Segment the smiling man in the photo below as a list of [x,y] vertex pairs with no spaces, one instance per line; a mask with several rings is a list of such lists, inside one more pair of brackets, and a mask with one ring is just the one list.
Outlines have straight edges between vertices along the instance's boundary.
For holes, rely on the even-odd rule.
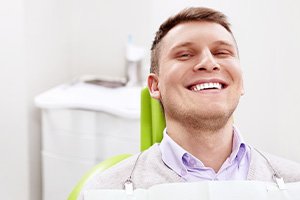
[[[204,176],[208,179],[217,179],[218,175],[222,176],[220,169],[223,164],[223,170],[227,170],[227,168],[234,167],[238,169],[238,162],[245,161],[249,165],[249,153],[250,149],[242,143],[238,132],[234,134],[232,115],[238,104],[239,99],[243,92],[243,86],[241,69],[238,56],[237,48],[232,34],[226,28],[219,24],[201,20],[199,21],[188,21],[175,26],[152,48],[155,52],[158,47],[158,57],[153,59],[158,59],[158,61],[153,61],[152,72],[149,76],[148,83],[152,97],[161,101],[164,108],[167,128],[165,134],[165,138],[160,146],[162,153],[164,162],[170,167],[174,164],[170,159],[169,145],[173,148],[175,152],[182,151],[182,155],[178,155],[173,158],[180,162],[181,157],[194,160],[197,167],[193,169],[185,170],[184,162],[180,170],[189,172],[187,174],[193,174],[199,176],[194,170],[200,172],[209,171],[210,177]],[[239,161],[234,160],[231,167],[227,159],[233,150],[242,156]],[[237,141],[241,142],[232,150],[232,144]],[[247,169],[244,169],[244,177],[245,177]],[[211,10],[201,9],[205,11],[208,13]],[[184,12],[190,12],[194,10],[191,9]],[[188,179],[193,175],[187,175]]]
[[225,15],[212,9],[199,7],[186,9],[165,21],[159,28],[151,48],[151,72],[148,77],[148,85],[151,96],[160,101],[163,107],[166,120],[166,126],[162,142],[141,153],[126,160],[93,178],[85,187],[85,189],[99,189],[103,188],[118,189],[124,188],[124,183],[133,184],[134,188],[147,188],[155,184],[175,182],[186,182],[208,180],[253,180],[275,182],[282,178],[286,182],[293,182],[300,181],[300,165],[296,163],[259,151],[245,143],[237,128],[233,124],[233,114],[244,91],[242,74],[237,45]]

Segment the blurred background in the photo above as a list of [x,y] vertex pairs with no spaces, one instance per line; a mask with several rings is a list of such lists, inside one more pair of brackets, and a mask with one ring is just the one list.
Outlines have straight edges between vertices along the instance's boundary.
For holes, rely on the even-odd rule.
[[[143,83],[149,68],[149,49],[155,33],[160,23],[169,16],[188,6],[205,6],[214,8],[224,12],[228,16],[239,47],[245,82],[245,93],[235,114],[235,121],[247,142],[260,149],[300,162],[300,135],[299,131],[300,99],[299,57],[300,47],[300,24],[298,20],[300,16],[300,2],[291,0],[248,0],[243,1],[235,0],[154,0],[150,1],[142,0],[108,1],[98,0],[11,0],[0,2],[0,124],[0,190],[2,199],[22,200],[61,199],[49,196],[54,193],[65,195],[70,192],[61,187],[61,191],[55,191],[51,186],[55,185],[55,180],[49,180],[55,173],[47,171],[55,166],[55,170],[63,175],[54,159],[58,159],[56,152],[45,152],[46,143],[45,138],[50,137],[46,125],[53,126],[52,120],[57,120],[62,124],[74,115],[67,109],[68,105],[60,105],[64,113],[51,115],[51,102],[47,96],[37,104],[34,100],[38,95],[63,84],[72,85],[83,77],[92,76],[123,82],[128,73],[128,44],[134,44],[143,50],[138,62]],[[133,131],[138,132],[138,105],[131,107],[133,113],[107,110],[105,106],[94,105],[94,109],[77,109],[81,118],[76,118],[78,123],[87,120],[82,129],[94,129],[96,122],[89,124],[98,115],[114,124],[114,119],[121,124],[132,124]],[[94,162],[87,162],[86,169],[105,157],[96,146],[91,152],[98,150],[100,155],[95,155]],[[66,186],[64,179],[74,180],[74,185],[81,175],[74,170],[77,177],[60,177],[61,184]],[[132,96],[138,103],[139,87],[133,86]],[[120,96],[114,94],[110,99],[118,105]],[[107,133],[110,126],[102,126],[96,128]],[[55,137],[49,147],[54,151]],[[99,114],[103,109],[105,113],[114,113],[106,116]],[[94,138],[83,134],[82,138],[88,138],[90,142]],[[76,131],[81,128],[67,124]],[[71,161],[77,155],[63,155],[73,157],[67,161]],[[49,123],[49,116],[55,116]],[[87,147],[80,143],[82,150]]]

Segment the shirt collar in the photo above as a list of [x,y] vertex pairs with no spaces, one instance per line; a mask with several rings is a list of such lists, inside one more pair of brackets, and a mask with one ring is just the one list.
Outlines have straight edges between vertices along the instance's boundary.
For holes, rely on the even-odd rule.
[[[166,165],[174,171],[179,175],[181,176],[183,174],[187,172],[187,167],[189,168],[191,166],[188,166],[186,161],[187,157],[196,159],[197,163],[197,167],[201,166],[204,167],[203,163],[188,152],[175,142],[167,133],[167,129],[166,128],[163,132],[163,139],[160,144],[159,147],[162,154],[162,159]],[[246,144],[245,144],[243,139],[239,132],[239,131],[234,125],[233,128],[233,139],[232,152],[228,158],[229,164],[230,164],[236,161],[236,162],[240,163],[242,159],[246,153]]]
[[159,146],[160,150],[162,154],[162,159],[166,165],[174,171],[179,175],[181,176],[183,172],[186,172],[186,168],[182,160],[183,156],[188,152],[184,149],[173,140],[167,133],[167,129],[165,128],[163,132],[163,138]]
[[235,159],[237,159],[238,163],[241,161],[244,156],[246,152],[246,145],[243,138],[242,137],[238,129],[234,126],[233,127],[233,139],[232,152],[229,157],[229,161],[230,163],[234,162]]

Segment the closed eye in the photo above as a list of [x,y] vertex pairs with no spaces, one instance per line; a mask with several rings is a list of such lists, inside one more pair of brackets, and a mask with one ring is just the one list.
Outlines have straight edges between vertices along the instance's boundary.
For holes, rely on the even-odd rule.
[[213,55],[216,56],[223,57],[230,56],[233,54],[229,51],[227,50],[221,50],[213,52]]
[[179,54],[176,56],[178,60],[182,60],[182,61],[190,59],[192,56],[193,58],[193,54],[189,53],[182,53],[180,54]]
[[180,57],[190,57],[192,55],[190,54],[184,54],[180,55]]

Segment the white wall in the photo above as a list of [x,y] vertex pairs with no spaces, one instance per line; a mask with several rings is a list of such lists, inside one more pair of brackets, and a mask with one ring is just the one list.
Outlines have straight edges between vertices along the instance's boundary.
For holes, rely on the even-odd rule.
[[114,0],[106,1],[84,0],[77,0],[72,2],[72,65],[73,69],[72,76],[77,77],[83,74],[88,74],[100,76],[125,77],[126,73],[125,68],[125,46],[127,41],[128,35],[132,35],[134,44],[149,48],[152,38],[151,26],[149,26],[150,15],[152,14],[151,1],[144,1],[132,0],[122,1]]
[[35,95],[53,86],[67,81],[71,79],[71,74],[69,56],[69,15],[67,12],[69,6],[67,1],[55,1],[51,0],[47,1],[27,0],[14,0],[12,1],[1,1],[0,6],[0,67],[1,71],[0,86],[1,90],[0,107],[0,126],[1,130],[0,137],[0,190],[2,199],[19,200],[17,199],[32,200],[41,200],[41,187],[40,144],[40,118],[38,110],[33,106],[33,99]]
[[[130,0],[126,1],[66,0],[13,0],[0,2],[0,87],[2,94],[0,100],[0,181],[0,191],[3,199],[41,200],[40,131],[39,111],[33,106],[33,96],[53,86],[84,74],[119,77],[125,76],[124,64],[125,46],[128,34],[132,34],[135,43],[149,49],[155,32],[162,21],[170,15],[187,6],[194,5],[200,5],[209,6],[225,12],[230,18],[240,50],[241,60],[244,72],[246,93],[242,100],[235,119],[247,141],[257,147],[295,160],[300,161],[300,136],[297,125],[300,112],[300,90],[296,88],[300,83],[297,58],[300,51],[300,24],[298,23],[300,2],[290,0],[284,1],[272,1],[206,0],[200,1],[158,0],[148,1]],[[148,72],[147,65],[148,61],[146,59],[144,69]]]
[[26,133],[28,138],[29,172],[29,200],[41,200],[41,183],[41,158],[40,154],[41,144],[40,146],[41,133],[40,112],[34,105],[33,99],[38,94],[54,86],[71,80],[71,53],[70,55],[71,46],[70,15],[71,11],[70,6],[71,0],[48,0],[44,1],[34,0],[26,0],[24,21],[25,27],[25,43],[26,67],[22,70],[23,74],[26,78],[26,82],[27,92],[25,102],[27,118],[28,119]]
[[[297,87],[300,83],[298,76],[299,70],[298,54],[300,51],[300,25],[297,20],[300,16],[298,9],[300,6],[300,2],[296,1],[277,1],[276,4],[269,2],[261,2],[258,7],[251,4],[244,5],[245,12],[244,25],[240,22],[236,25],[241,27],[237,32],[240,44],[242,61],[244,69],[245,79],[246,93],[242,100],[239,115],[237,120],[249,141],[258,147],[294,160],[300,161],[300,137],[298,125],[299,125],[300,103],[300,91]],[[253,12],[258,13],[253,16]],[[239,17],[236,13],[234,17]]]
[[28,199],[29,192],[28,181],[28,149],[27,142],[28,140],[25,133],[27,119],[26,116],[26,108],[21,101],[23,100],[26,92],[23,86],[25,78],[18,72],[21,71],[24,66],[24,50],[23,52],[24,38],[23,19],[24,9],[22,0],[13,0],[15,1],[3,2],[0,3],[0,11],[1,15],[0,22],[0,64],[1,68],[0,79],[0,89],[1,93],[0,104],[0,125],[1,129],[0,136],[0,190],[3,199],[9,199],[12,197],[15,199]]

